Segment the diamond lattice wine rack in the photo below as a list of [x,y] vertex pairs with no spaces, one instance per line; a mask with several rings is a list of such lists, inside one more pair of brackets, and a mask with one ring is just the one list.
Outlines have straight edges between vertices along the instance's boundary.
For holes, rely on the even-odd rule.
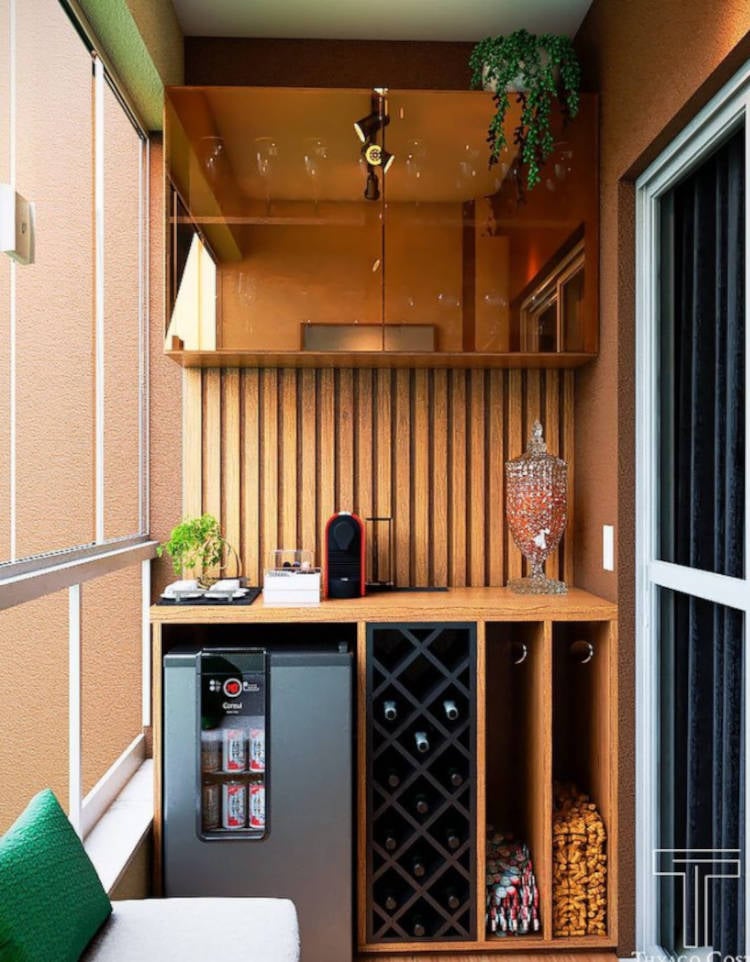
[[367,664],[368,743],[367,828],[367,934],[369,942],[400,942],[466,940],[475,937],[474,891],[475,886],[475,626],[463,624],[400,625],[368,625]]

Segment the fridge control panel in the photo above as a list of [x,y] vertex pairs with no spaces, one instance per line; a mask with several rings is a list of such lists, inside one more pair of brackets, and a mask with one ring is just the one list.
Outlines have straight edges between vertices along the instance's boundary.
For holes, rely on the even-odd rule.
[[268,655],[264,649],[211,648],[202,650],[197,660],[199,705],[199,753],[198,764],[200,791],[198,802],[198,835],[205,840],[232,838],[261,839],[267,835],[268,781],[267,737],[268,733]]

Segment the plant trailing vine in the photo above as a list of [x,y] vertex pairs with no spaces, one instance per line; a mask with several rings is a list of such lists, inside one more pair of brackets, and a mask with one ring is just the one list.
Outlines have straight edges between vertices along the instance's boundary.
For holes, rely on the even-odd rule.
[[[495,112],[489,124],[487,140],[490,147],[489,166],[498,162],[501,153],[508,144],[503,124],[514,93],[521,108],[521,118],[513,133],[513,142],[517,147],[521,164],[527,168],[527,184],[529,191],[541,181],[540,170],[552,152],[554,144],[550,123],[552,102],[558,95],[557,73],[559,69],[560,91],[559,99],[566,119],[575,117],[579,109],[580,66],[569,37],[547,34],[533,35],[522,29],[507,36],[489,37],[477,43],[470,57],[469,64],[472,69],[472,86],[494,89],[493,97]],[[521,78],[525,89],[516,89]]]
[[172,530],[168,541],[157,547],[157,553],[160,558],[165,552],[171,559],[175,573],[179,576],[187,570],[194,570],[198,575],[200,582],[210,583],[209,569],[221,567],[225,552],[228,545],[221,533],[219,523],[215,517],[206,513],[202,517],[185,519]]

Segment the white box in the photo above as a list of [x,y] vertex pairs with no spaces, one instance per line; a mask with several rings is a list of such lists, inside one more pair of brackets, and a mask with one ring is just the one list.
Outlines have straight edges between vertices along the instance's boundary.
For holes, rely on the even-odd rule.
[[295,606],[316,605],[320,603],[321,595],[321,575],[320,570],[277,569],[264,571],[263,597],[265,606]]

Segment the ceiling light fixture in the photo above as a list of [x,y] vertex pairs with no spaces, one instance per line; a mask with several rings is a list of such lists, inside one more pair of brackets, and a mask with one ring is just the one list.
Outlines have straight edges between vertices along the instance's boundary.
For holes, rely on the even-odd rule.
[[388,125],[390,119],[387,114],[385,96],[386,92],[385,88],[376,88],[371,96],[371,110],[369,114],[354,123],[354,129],[361,142],[365,145],[382,128]]
[[377,201],[380,197],[379,184],[377,176],[373,167],[368,164],[368,171],[364,195],[365,199],[372,201]]
[[370,114],[354,123],[354,129],[363,144],[375,133],[379,130],[381,125],[378,113],[373,111]]
[[369,143],[363,148],[362,152],[369,166],[381,166],[385,174],[395,159],[395,155],[391,154],[378,144]]

